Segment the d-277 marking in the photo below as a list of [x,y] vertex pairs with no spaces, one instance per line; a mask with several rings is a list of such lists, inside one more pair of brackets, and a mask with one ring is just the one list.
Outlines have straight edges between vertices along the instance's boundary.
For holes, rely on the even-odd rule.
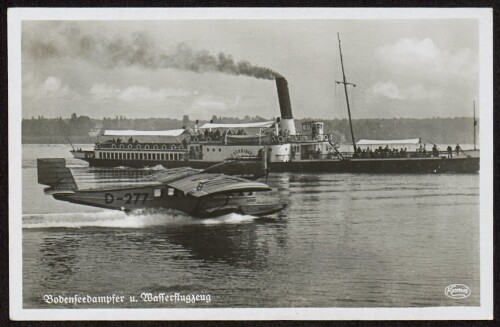
[[104,200],[106,204],[111,204],[115,202],[116,201],[124,201],[125,204],[143,204],[145,203],[147,199],[149,194],[146,192],[144,193],[127,193],[122,196],[124,197],[117,196],[115,199],[115,195],[112,193],[105,193],[104,196]]

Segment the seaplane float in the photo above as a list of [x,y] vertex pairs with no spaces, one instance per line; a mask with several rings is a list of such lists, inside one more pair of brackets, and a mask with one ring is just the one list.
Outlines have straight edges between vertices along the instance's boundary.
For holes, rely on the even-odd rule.
[[[249,179],[227,174],[241,172],[244,167],[241,163],[228,162],[203,170],[184,167],[161,170],[151,175],[139,178],[130,186],[119,188],[103,185],[85,189],[80,189],[70,169],[66,165],[65,159],[59,158],[42,158],[37,160],[38,183],[49,186],[44,189],[45,194],[52,195],[55,199],[72,203],[130,212],[139,209],[171,209],[182,212],[196,218],[210,218],[232,213],[257,216],[267,216],[278,212],[286,208],[286,203],[280,200],[269,185]],[[253,177],[263,176],[259,174]]]

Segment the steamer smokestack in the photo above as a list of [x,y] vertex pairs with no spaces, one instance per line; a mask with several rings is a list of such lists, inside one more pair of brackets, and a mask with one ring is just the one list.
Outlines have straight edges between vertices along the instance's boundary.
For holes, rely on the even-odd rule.
[[280,127],[282,131],[288,130],[291,136],[296,134],[294,122],[292,112],[290,99],[287,80],[281,76],[276,76],[275,78],[281,114]]

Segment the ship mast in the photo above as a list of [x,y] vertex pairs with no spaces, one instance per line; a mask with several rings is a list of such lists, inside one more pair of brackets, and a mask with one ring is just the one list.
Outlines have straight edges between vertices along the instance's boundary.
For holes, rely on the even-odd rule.
[[354,150],[354,155],[356,152],[356,145],[354,136],[353,132],[351,115],[349,101],[347,89],[347,85],[350,85],[354,87],[357,85],[350,83],[346,82],[346,78],[344,70],[343,59],[341,49],[341,45],[339,33],[337,33],[338,37],[339,49],[341,65],[342,69],[343,81],[334,81],[338,84],[343,84],[344,88],[347,106],[349,121],[351,135],[353,148]]
[[69,137],[69,135],[64,127],[62,122],[60,118],[58,120],[59,124],[67,139],[73,150],[74,152],[75,150],[75,149]]
[[473,110],[473,119],[474,135],[474,150],[476,150],[476,129],[477,121],[475,115],[475,101],[472,103],[474,103]]

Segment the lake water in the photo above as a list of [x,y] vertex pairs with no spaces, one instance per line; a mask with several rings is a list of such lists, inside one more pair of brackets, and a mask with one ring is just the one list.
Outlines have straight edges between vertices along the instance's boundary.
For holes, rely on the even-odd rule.
[[[37,184],[36,157],[71,157],[68,145],[23,145],[22,179],[23,221],[23,308],[75,307],[73,304],[46,304],[44,295],[58,296],[89,295],[93,297],[111,295],[135,296],[138,301],[113,304],[79,304],[77,308],[131,307],[135,308],[172,307],[390,307],[479,306],[479,174],[404,175],[340,174],[271,174],[269,181],[290,204],[286,211],[269,217],[259,218],[234,214],[212,219],[199,220],[173,212],[137,213],[130,215],[120,212],[60,202],[42,193],[45,186]],[[88,168],[84,162],[73,159],[67,159],[80,179],[97,177],[114,182],[127,181],[137,173],[126,169],[102,170]],[[180,300],[163,303],[142,302],[141,293],[162,294],[203,295],[205,299],[192,303]],[[452,299],[444,295],[445,287],[455,283],[466,284],[472,294],[466,299]]]

